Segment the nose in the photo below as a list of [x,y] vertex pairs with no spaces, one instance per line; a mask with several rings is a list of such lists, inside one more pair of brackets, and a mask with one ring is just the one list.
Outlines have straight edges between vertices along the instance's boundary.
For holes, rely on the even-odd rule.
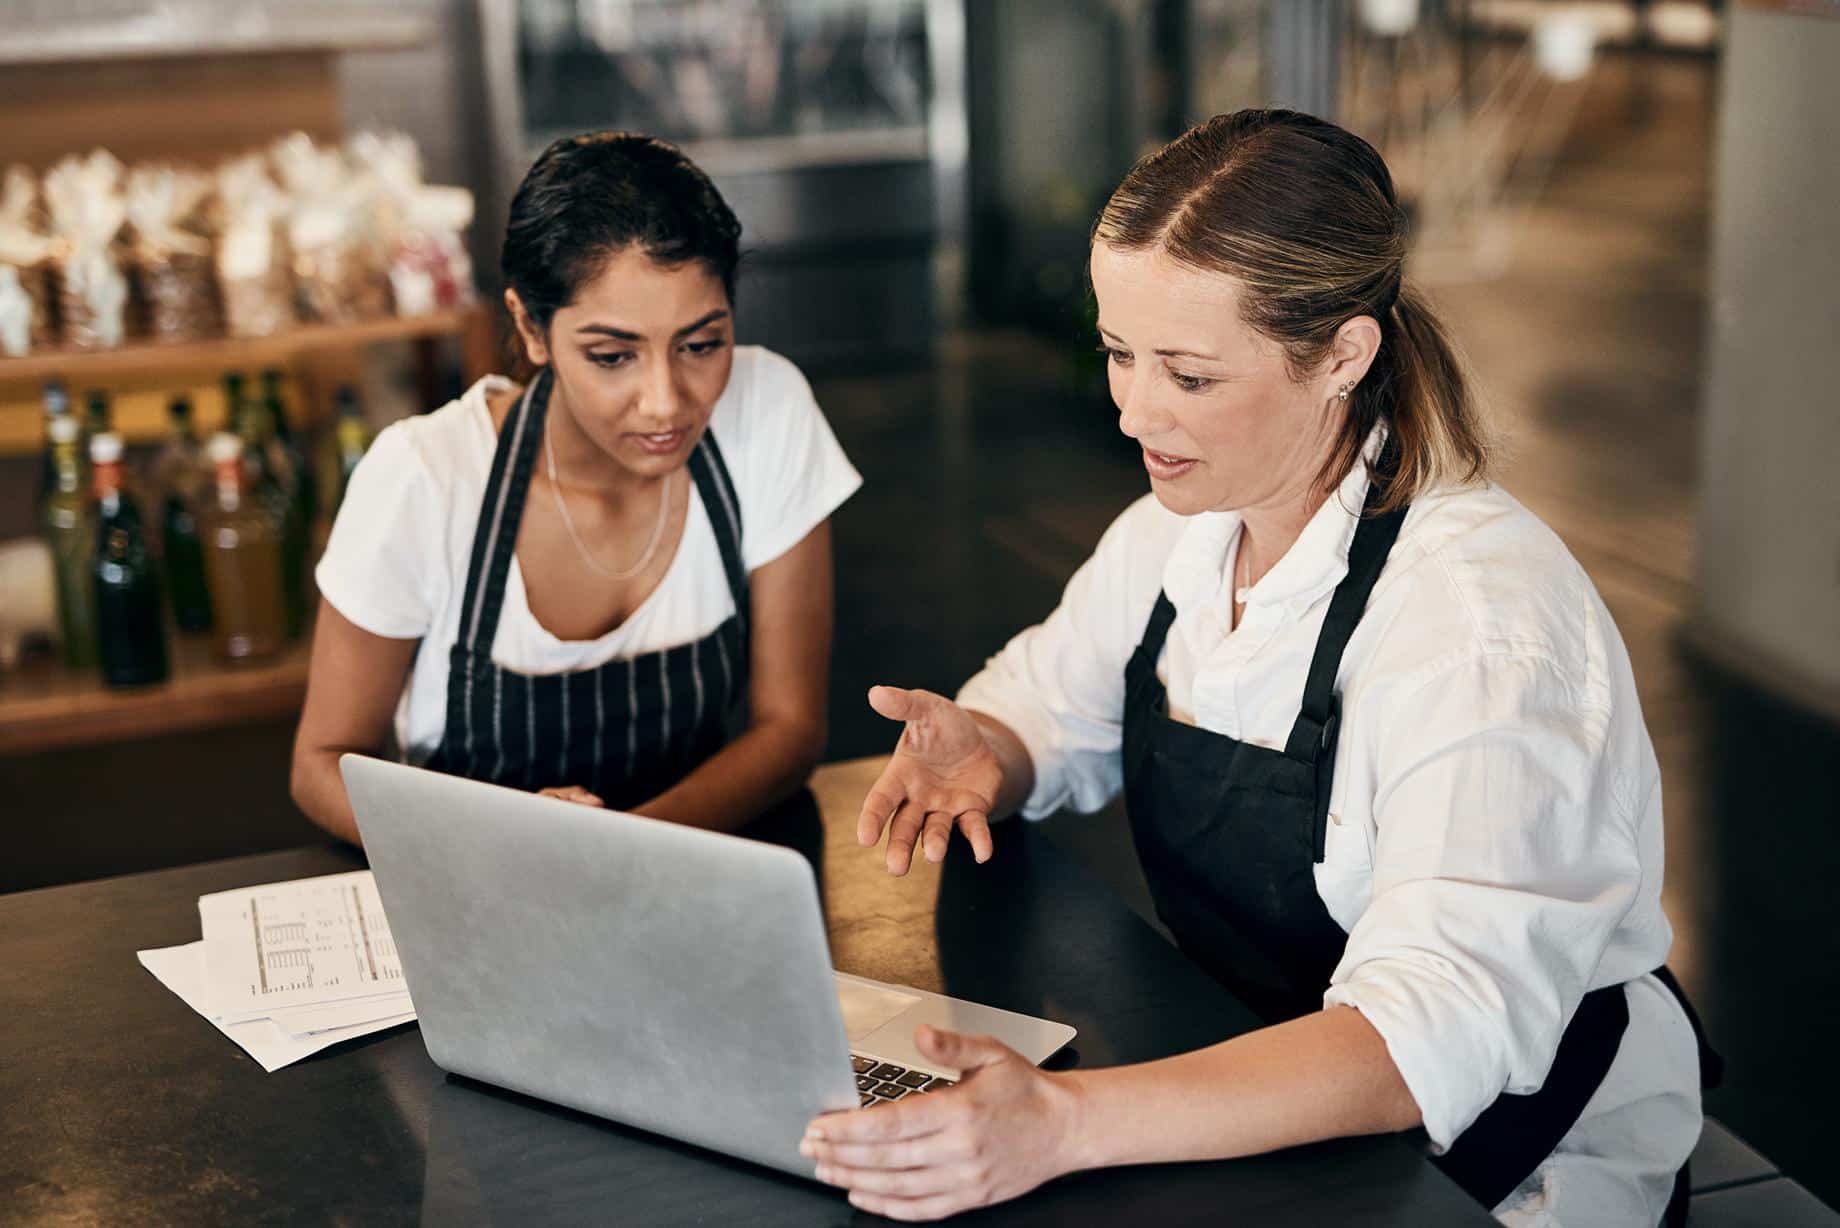
[[1156,410],[1152,403],[1152,392],[1149,381],[1134,368],[1122,375],[1125,382],[1121,391],[1117,382],[1119,377],[1115,375],[1112,389],[1115,402],[1120,410],[1119,429],[1128,437],[1140,440],[1157,433],[1164,424],[1164,416]]
[[657,424],[660,429],[669,429],[677,420],[683,397],[678,385],[676,363],[669,358],[649,363],[642,386],[639,408],[641,417],[649,424]]

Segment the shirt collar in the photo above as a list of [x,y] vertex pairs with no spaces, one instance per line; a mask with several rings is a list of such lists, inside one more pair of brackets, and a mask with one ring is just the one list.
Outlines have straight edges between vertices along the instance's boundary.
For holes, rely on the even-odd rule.
[[[1377,457],[1385,439],[1385,426],[1376,424],[1363,446],[1361,459],[1313,515],[1284,556],[1251,588],[1247,606],[1282,605],[1293,615],[1299,615],[1336,586],[1347,573],[1348,556],[1369,486],[1368,465]],[[1225,565],[1243,521],[1239,511],[1199,513],[1183,528],[1164,568],[1164,590],[1178,611],[1185,614],[1212,609],[1224,614],[1222,594],[1226,586]]]

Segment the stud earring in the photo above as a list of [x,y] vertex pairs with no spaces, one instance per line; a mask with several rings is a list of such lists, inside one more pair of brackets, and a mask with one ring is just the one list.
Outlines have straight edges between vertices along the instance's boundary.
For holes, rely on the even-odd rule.
[[1338,399],[1343,402],[1347,401],[1354,385],[1352,381],[1341,386],[1338,395]]

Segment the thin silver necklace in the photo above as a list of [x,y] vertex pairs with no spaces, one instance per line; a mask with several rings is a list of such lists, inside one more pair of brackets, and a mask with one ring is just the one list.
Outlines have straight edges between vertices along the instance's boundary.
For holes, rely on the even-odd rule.
[[659,509],[649,542],[639,560],[627,570],[610,570],[602,566],[588,550],[579,534],[568,509],[558,481],[551,436],[546,421],[544,435],[547,474],[556,506],[568,535],[577,550],[590,569],[606,579],[617,581],[629,580],[640,574],[651,563],[662,540],[667,519],[670,475],[660,481]]

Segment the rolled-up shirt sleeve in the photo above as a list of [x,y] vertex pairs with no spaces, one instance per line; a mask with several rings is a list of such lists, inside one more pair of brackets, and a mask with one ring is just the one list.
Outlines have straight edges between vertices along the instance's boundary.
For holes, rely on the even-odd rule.
[[1384,720],[1385,734],[1377,740],[1373,898],[1353,928],[1324,1004],[1353,1006],[1376,1028],[1419,1108],[1434,1148],[1445,1149],[1503,1092],[1530,1093],[1543,1085],[1563,1033],[1642,886],[1634,810],[1606,752],[1607,698],[1579,695],[1556,664],[1539,656],[1493,653],[1443,669],[1366,719]]
[[959,690],[959,706],[994,717],[1018,735],[1034,766],[1034,786],[1019,813],[1037,820],[1066,807],[1089,812],[1106,805],[1122,788],[1121,752],[1125,665],[1137,642],[1158,589],[1157,576],[1143,566],[1142,539],[1158,512],[1142,499],[1115,520],[1092,555],[1069,580],[1060,603],[1047,620],[1018,634]]

